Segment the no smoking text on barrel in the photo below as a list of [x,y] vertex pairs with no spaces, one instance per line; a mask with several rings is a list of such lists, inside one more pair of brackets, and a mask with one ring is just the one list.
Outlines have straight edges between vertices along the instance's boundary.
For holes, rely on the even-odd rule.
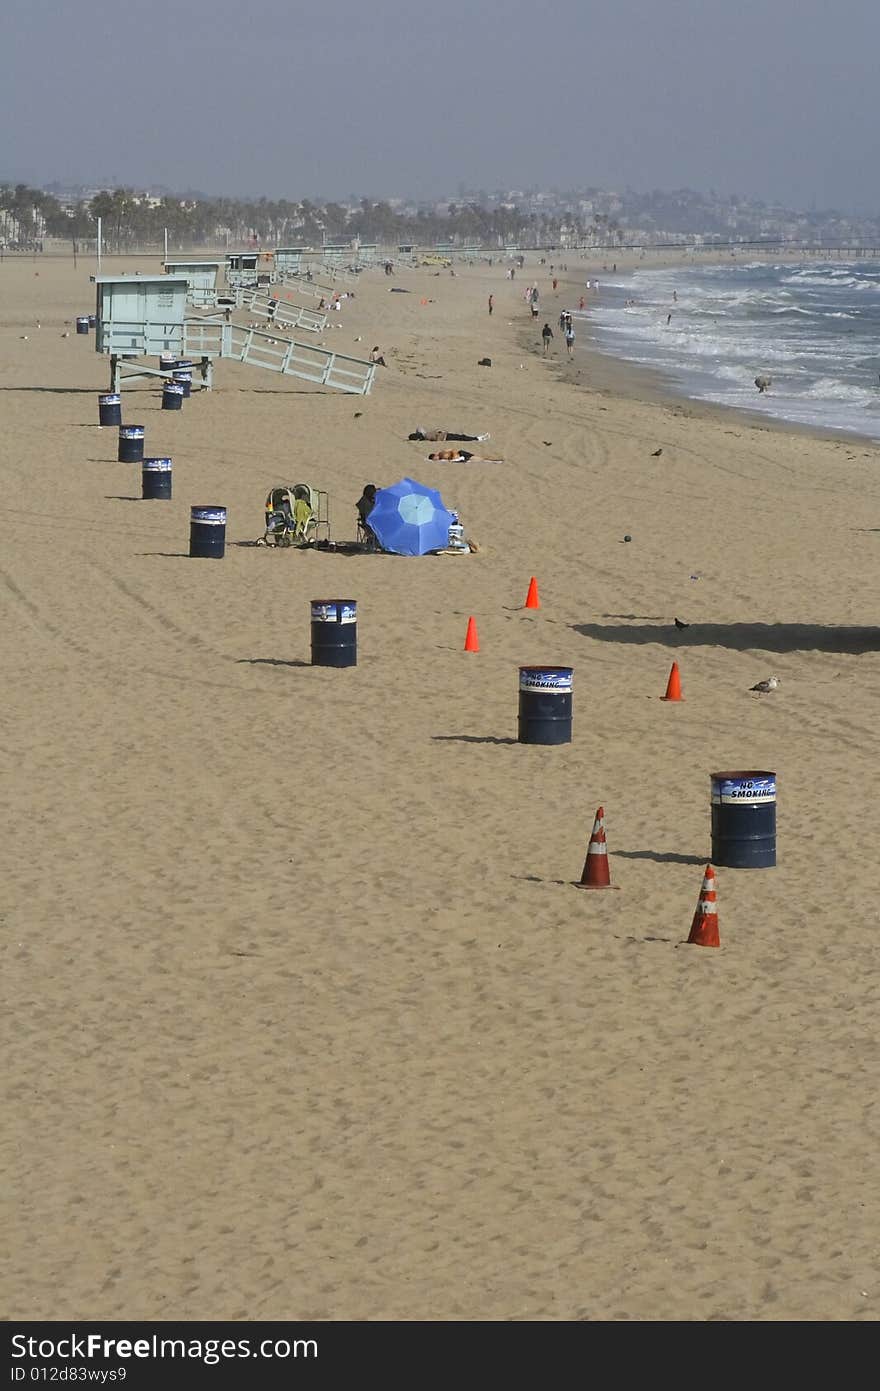
[[106,393],[98,395],[99,420],[99,426],[118,426],[122,424],[122,413],[121,396],[117,393]]
[[357,665],[357,605],[355,599],[341,600],[311,600],[311,656],[312,664],[339,668]]
[[726,771],[711,774],[711,857],[713,865],[734,868],[763,868],[776,866],[776,773],[764,770]]
[[172,380],[183,387],[183,395],[184,399],[190,398],[192,387],[192,371],[175,369],[172,376]]
[[144,455],[145,426],[140,425],[119,426],[118,457],[118,462],[142,462]]
[[571,742],[572,732],[572,702],[573,668],[560,666],[528,666],[519,668],[519,697],[518,742],[530,744],[555,745]]
[[223,558],[225,551],[225,538],[227,514],[226,508],[218,505],[201,505],[191,507],[189,556],[197,558]]
[[167,457],[147,457],[143,459],[142,472],[142,499],[147,500],[166,500],[172,497],[172,459]]

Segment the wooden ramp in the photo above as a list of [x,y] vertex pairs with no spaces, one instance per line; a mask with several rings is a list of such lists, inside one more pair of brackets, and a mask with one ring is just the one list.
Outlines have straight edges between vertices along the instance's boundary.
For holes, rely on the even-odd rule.
[[338,292],[332,285],[309,278],[303,273],[298,274],[290,271],[286,271],[277,274],[273,286],[278,292],[287,290],[318,299],[322,298],[332,300]]
[[[168,347],[194,362],[204,387],[211,389],[213,361],[218,358],[233,360],[351,394],[367,395],[372,387],[377,367],[372,362],[344,355],[317,344],[307,344],[277,336],[270,330],[248,328],[211,317],[186,320],[177,326],[173,343],[169,338]],[[132,360],[142,355],[127,334],[116,350],[111,346],[111,390],[119,391],[123,378],[130,381],[155,377],[168,377],[168,373]],[[151,325],[139,325],[142,341],[151,339]]]
[[216,324],[189,320],[184,323],[185,355],[189,357],[220,357],[307,380],[319,385],[354,394],[367,395],[373,384],[376,368],[371,362],[337,353],[328,348],[275,338],[271,331],[247,328],[231,323]]
[[[284,330],[302,329],[317,333],[322,332],[327,326],[327,315],[321,311],[308,309],[279,297],[274,314],[271,313],[272,297],[263,289],[242,292],[239,307]],[[279,296],[284,288],[279,285]]]

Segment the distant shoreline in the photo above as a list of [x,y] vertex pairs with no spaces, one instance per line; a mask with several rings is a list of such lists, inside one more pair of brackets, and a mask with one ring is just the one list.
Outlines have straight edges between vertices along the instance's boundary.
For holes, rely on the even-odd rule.
[[[797,436],[877,447],[877,441],[868,435],[801,423],[751,410],[747,407],[717,404],[689,394],[659,370],[636,363],[599,348],[589,317],[578,319],[578,336],[572,370],[565,359],[555,358],[552,363],[560,380],[567,381],[574,387],[601,395],[684,410],[688,413],[728,424],[738,421],[753,428]],[[593,261],[579,263],[586,279],[599,279],[601,292],[601,275],[631,274],[646,265],[641,256],[628,253],[609,263]],[[685,269],[699,257],[700,266],[727,265],[732,258],[707,251],[651,258],[651,268]],[[559,277],[560,307],[564,307],[562,291],[567,289],[569,300],[575,305],[584,291],[584,279],[575,279],[571,261]],[[534,326],[525,319],[516,339],[521,350],[542,357],[540,337],[535,341]],[[770,259],[785,261],[793,265],[808,264],[801,255],[774,255]],[[554,308],[552,327],[556,332],[555,322],[560,309]],[[528,260],[521,276],[528,281]],[[549,314],[546,303],[541,311],[544,318]],[[540,266],[540,272],[547,274],[549,266]]]

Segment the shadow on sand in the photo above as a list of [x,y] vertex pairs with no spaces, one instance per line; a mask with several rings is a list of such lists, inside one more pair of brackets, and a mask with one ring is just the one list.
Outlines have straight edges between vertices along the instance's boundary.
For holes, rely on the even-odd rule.
[[517,739],[509,737],[462,735],[435,735],[431,738],[436,741],[453,742],[465,742],[478,744],[501,745],[511,745],[519,743]]
[[313,663],[298,659],[285,660],[274,658],[255,658],[253,659],[236,659],[237,664],[264,665],[269,665],[277,667],[298,668],[311,667]]
[[96,396],[100,393],[94,388],[32,386],[0,386],[0,391],[9,392],[33,392],[49,394],[85,394]]
[[688,865],[704,865],[709,862],[710,856],[698,856],[669,852],[656,852],[648,850],[632,851],[615,850],[610,855],[610,859],[617,859],[648,860],[659,863],[668,863]]
[[716,624],[695,622],[684,631],[672,626],[637,625],[615,626],[593,623],[571,625],[574,632],[601,641],[628,644],[666,644],[677,648],[715,646],[741,651],[753,649],[779,653],[814,650],[838,653],[857,653],[880,649],[880,627],[864,627],[800,624]]

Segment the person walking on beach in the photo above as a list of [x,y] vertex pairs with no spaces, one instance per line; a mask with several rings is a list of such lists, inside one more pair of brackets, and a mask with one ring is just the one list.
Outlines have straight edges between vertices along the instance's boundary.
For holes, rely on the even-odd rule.
[[575,337],[573,326],[571,322],[568,322],[565,329],[565,339],[567,350],[569,357],[573,357],[573,348]]
[[549,323],[545,322],[542,331],[544,357],[548,355],[550,342],[554,337],[553,332],[549,325]]
[[494,295],[490,294],[488,298],[488,312],[490,316],[493,314],[494,302]]
[[585,308],[585,299],[582,295],[579,300],[579,310],[583,311]]

